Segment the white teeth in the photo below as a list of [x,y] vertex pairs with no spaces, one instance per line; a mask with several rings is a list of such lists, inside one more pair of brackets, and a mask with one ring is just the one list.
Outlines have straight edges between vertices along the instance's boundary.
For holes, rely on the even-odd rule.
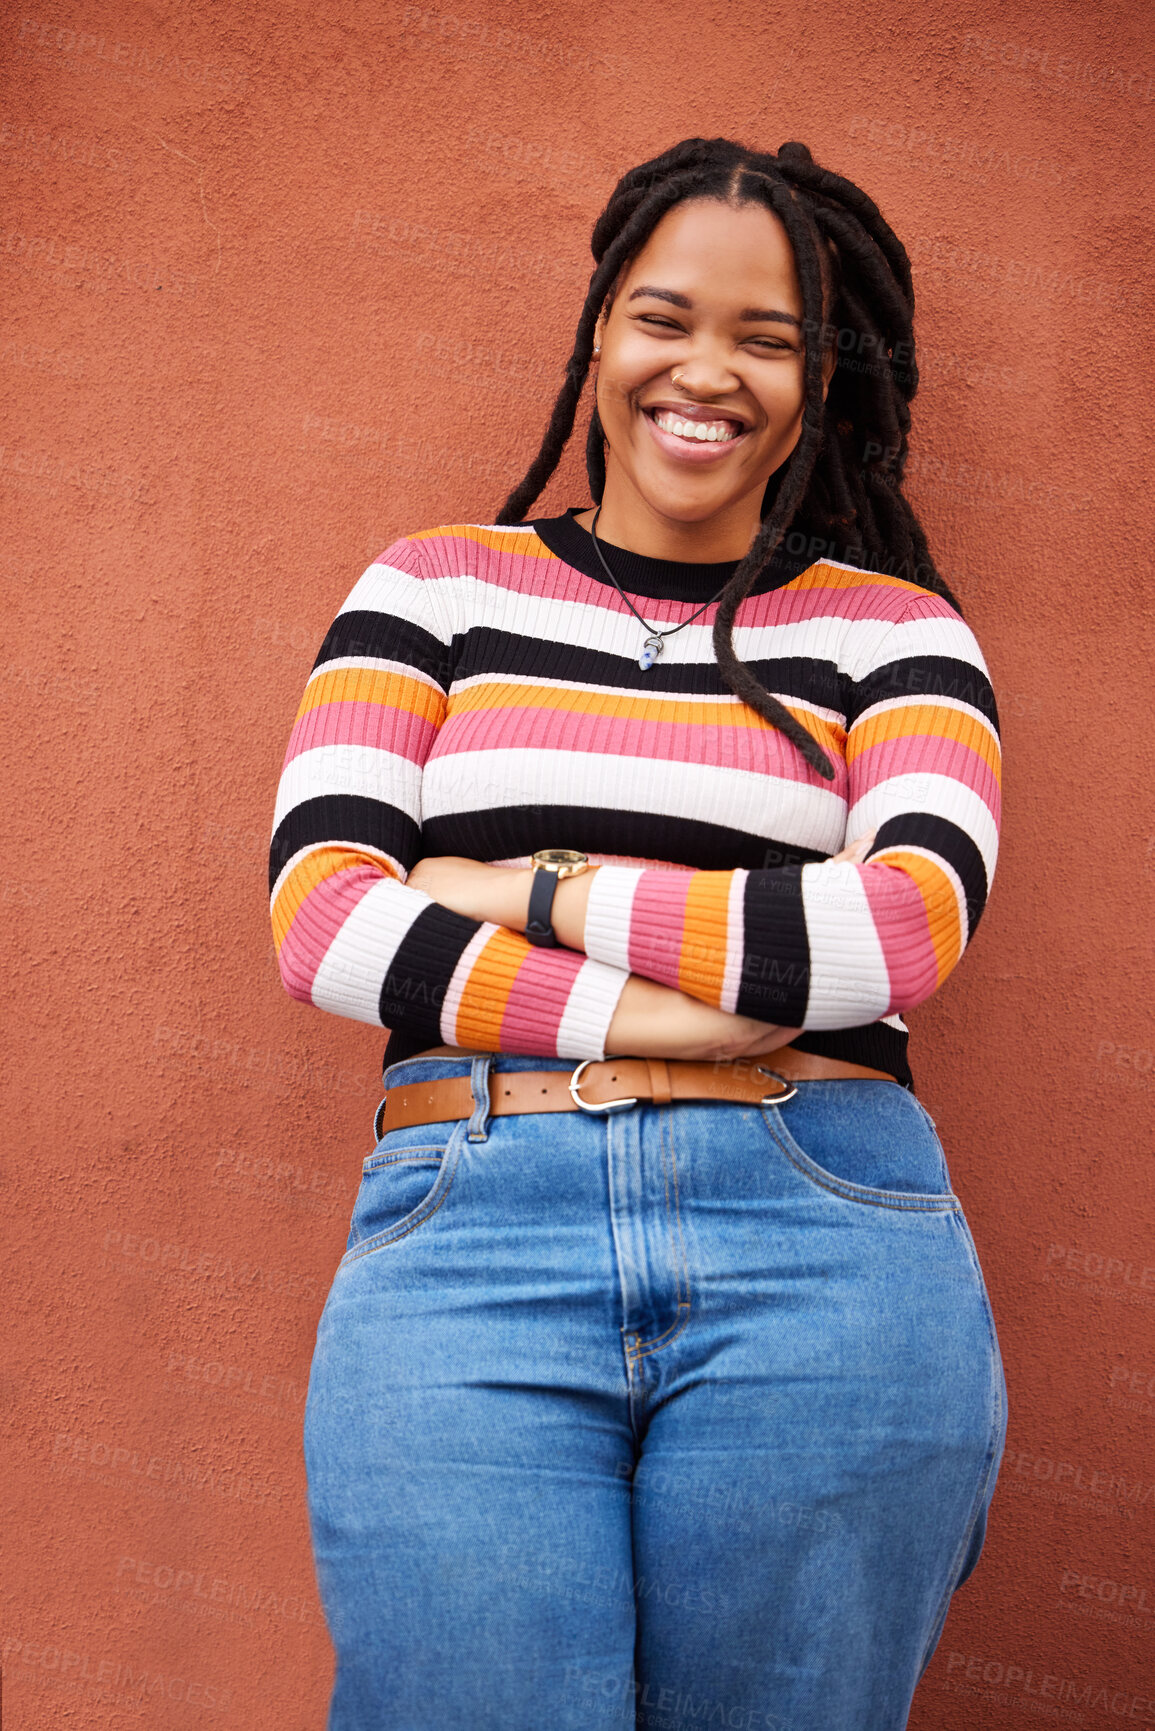
[[741,429],[736,429],[731,423],[723,421],[707,422],[685,420],[668,410],[656,410],[653,416],[656,423],[663,430],[684,438],[704,442],[725,442],[739,435]]

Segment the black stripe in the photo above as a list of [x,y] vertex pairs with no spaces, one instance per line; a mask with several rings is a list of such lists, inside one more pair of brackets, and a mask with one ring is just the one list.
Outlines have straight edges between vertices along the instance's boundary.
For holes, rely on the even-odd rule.
[[[913,1090],[913,1081],[907,1057],[909,1034],[880,1021],[850,1029],[805,1032],[796,1036],[789,1044],[796,1049],[888,1071],[898,1082]],[[759,1061],[773,1068],[774,1057],[772,1053]]]
[[417,915],[394,955],[382,985],[378,1010],[384,1026],[400,1028],[426,1045],[441,1044],[440,1018],[445,992],[461,955],[480,925],[439,905],[430,905]]
[[413,667],[447,687],[448,652],[446,646],[430,633],[407,619],[377,611],[353,611],[339,615],[330,628],[314,663],[314,670],[329,661],[346,658],[368,658],[398,661]]
[[999,727],[997,707],[991,683],[973,662],[945,656],[917,655],[902,658],[874,670],[864,679],[851,687],[851,708],[848,714],[848,726],[870,706],[886,699],[923,695],[930,697],[943,696],[965,703],[978,710],[993,726],[997,735]]
[[316,797],[299,803],[283,820],[275,832],[270,849],[270,894],[285,864],[303,847],[325,844],[366,844],[394,856],[408,871],[422,853],[420,828],[406,813],[378,799],[346,794]]
[[[800,1033],[789,1042],[793,1048],[889,1072],[906,1088],[913,1089],[913,1081],[907,1057],[909,1035],[880,1021],[851,1029]],[[411,1036],[405,1028],[398,1027],[392,1032],[383,1056],[383,1068],[413,1056],[433,1042],[426,1036]],[[761,1061],[772,1068],[774,1060],[771,1053]]]
[[[643,555],[607,542],[599,530],[599,538],[608,566],[623,588],[633,595],[704,602],[714,596],[736,569],[738,560],[703,563],[665,560]],[[607,587],[611,587],[588,531],[574,521],[574,515],[589,507],[571,507],[560,517],[533,520],[532,526],[540,541],[565,564]],[[791,555],[780,545],[750,592],[758,595],[781,587],[815,563],[814,551]]]
[[871,856],[884,848],[898,844],[918,846],[936,854],[951,866],[961,881],[965,893],[968,930],[966,940],[972,935],[985,907],[989,887],[982,855],[972,838],[956,824],[939,816],[920,812],[907,812],[886,820],[880,825],[871,849]]
[[[530,637],[491,626],[477,626],[453,638],[453,677],[458,680],[485,674],[521,679],[544,678],[604,686],[614,691],[706,694],[728,698],[732,695],[712,657],[707,661],[686,665],[668,664],[661,657],[647,673],[640,669],[635,658]],[[805,657],[778,657],[749,660],[745,664],[769,690],[844,712],[846,693],[854,688],[831,659]],[[637,646],[640,653],[645,634],[637,624]]]
[[421,852],[428,856],[457,855],[480,860],[520,858],[548,846],[565,846],[592,854],[607,854],[659,860],[700,870],[765,869],[825,860],[829,854],[755,836],[719,825],[647,811],[633,812],[610,809],[545,804],[458,812],[424,820]]
[[801,866],[789,865],[776,870],[752,871],[746,884],[743,919],[744,956],[736,1012],[766,1022],[801,1027],[808,1003],[810,975],[808,938],[801,894]]

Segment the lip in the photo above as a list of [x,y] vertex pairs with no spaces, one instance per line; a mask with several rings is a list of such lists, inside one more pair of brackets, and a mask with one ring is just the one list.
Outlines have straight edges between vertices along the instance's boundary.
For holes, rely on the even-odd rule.
[[[734,438],[721,442],[701,441],[692,444],[679,436],[665,432],[657,426],[652,416],[655,409],[673,408],[673,412],[680,413],[682,409],[656,402],[638,410],[651,435],[662,451],[676,461],[691,464],[720,462],[742,445],[751,432],[748,426]],[[730,418],[719,415],[711,418]]]

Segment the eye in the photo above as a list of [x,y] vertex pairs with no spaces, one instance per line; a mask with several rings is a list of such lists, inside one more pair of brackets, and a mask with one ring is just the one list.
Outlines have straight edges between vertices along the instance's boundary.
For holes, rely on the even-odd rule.
[[679,330],[682,328],[672,321],[661,318],[655,315],[639,315],[639,322],[643,322],[657,326],[664,329],[675,330]]

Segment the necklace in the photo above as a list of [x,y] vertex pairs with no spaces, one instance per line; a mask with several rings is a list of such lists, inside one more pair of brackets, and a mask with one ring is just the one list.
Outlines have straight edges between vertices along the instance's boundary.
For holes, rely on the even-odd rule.
[[601,507],[600,503],[595,512],[589,530],[598,557],[606,574],[623,600],[648,633],[637,663],[642,671],[649,671],[664,649],[664,639],[687,626],[710,606],[717,602],[726,587],[725,583],[717,594],[701,606],[687,619],[680,624],[661,631],[649,625],[625,594],[605,559],[596,535],[596,525]]

